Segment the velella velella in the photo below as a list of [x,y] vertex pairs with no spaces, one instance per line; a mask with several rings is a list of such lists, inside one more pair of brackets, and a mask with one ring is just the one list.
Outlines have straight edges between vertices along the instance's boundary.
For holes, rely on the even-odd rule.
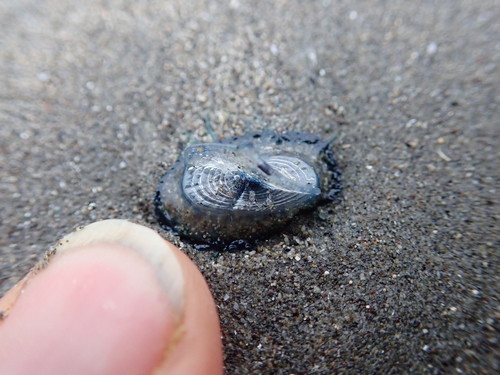
[[322,141],[317,135],[304,132],[277,133],[267,131],[259,133],[248,133],[239,137],[224,138],[212,143],[201,143],[188,146],[175,164],[161,178],[155,197],[155,211],[161,224],[194,243],[223,244],[246,241],[252,242],[281,228],[300,212],[314,208],[319,204],[336,199],[341,190],[340,173],[329,142]]

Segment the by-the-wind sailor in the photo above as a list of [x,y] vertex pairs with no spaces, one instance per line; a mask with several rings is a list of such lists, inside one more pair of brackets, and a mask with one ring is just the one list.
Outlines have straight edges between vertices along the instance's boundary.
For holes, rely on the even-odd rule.
[[204,143],[187,146],[179,160],[161,179],[155,199],[156,212],[161,223],[197,243],[228,243],[239,240],[252,241],[283,226],[301,211],[315,207],[319,203],[334,199],[341,189],[340,176],[330,145],[311,133],[291,132],[280,134],[272,132],[262,132],[220,140],[216,143]]

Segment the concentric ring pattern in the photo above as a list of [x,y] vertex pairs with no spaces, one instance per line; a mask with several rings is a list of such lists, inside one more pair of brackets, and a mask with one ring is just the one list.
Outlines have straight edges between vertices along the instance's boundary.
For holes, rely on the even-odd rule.
[[[312,166],[297,157],[281,155],[260,156],[268,166],[268,173],[258,172],[255,165],[248,165],[234,164],[233,168],[227,160],[223,167],[213,163],[208,162],[204,165],[192,165],[185,168],[182,184],[183,192],[191,203],[198,206],[217,211],[222,210],[265,211],[291,209],[304,204],[304,202],[315,198],[320,192],[317,174]],[[240,158],[240,162],[245,161],[250,164],[250,158]]]

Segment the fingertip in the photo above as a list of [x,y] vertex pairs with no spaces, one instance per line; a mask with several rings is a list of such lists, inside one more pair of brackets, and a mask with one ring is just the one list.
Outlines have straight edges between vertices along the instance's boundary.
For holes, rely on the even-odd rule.
[[93,224],[64,238],[59,245],[57,253],[50,261],[48,267],[39,272],[33,272],[13,289],[0,303],[0,307],[6,307],[9,314],[0,327],[0,373],[38,373],[107,374],[112,373],[143,374],[147,373],[172,374],[221,374],[223,370],[221,337],[216,307],[204,278],[187,256],[150,229],[120,220],[110,220]]

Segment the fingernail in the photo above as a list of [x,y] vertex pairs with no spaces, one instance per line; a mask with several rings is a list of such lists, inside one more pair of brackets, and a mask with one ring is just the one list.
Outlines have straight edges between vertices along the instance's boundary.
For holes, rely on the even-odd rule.
[[155,271],[156,277],[168,296],[170,304],[176,313],[180,315],[183,309],[184,301],[184,280],[181,267],[174,253],[175,247],[150,228],[124,220],[112,219],[96,222],[80,228],[65,236],[55,244],[41,261],[20,281],[0,299],[0,321],[8,316],[23,290],[34,276],[48,265],[54,257],[63,255],[89,245],[100,243],[104,243],[121,245],[134,251],[149,263]]
[[184,301],[184,280],[181,267],[174,253],[174,246],[162,238],[158,233],[147,227],[124,220],[110,219],[93,223],[78,229],[62,238],[52,249],[53,256],[63,256],[68,253],[93,244],[112,244],[121,245],[134,251],[149,263],[154,270],[157,279],[167,295],[171,305],[178,314],[182,313]]

